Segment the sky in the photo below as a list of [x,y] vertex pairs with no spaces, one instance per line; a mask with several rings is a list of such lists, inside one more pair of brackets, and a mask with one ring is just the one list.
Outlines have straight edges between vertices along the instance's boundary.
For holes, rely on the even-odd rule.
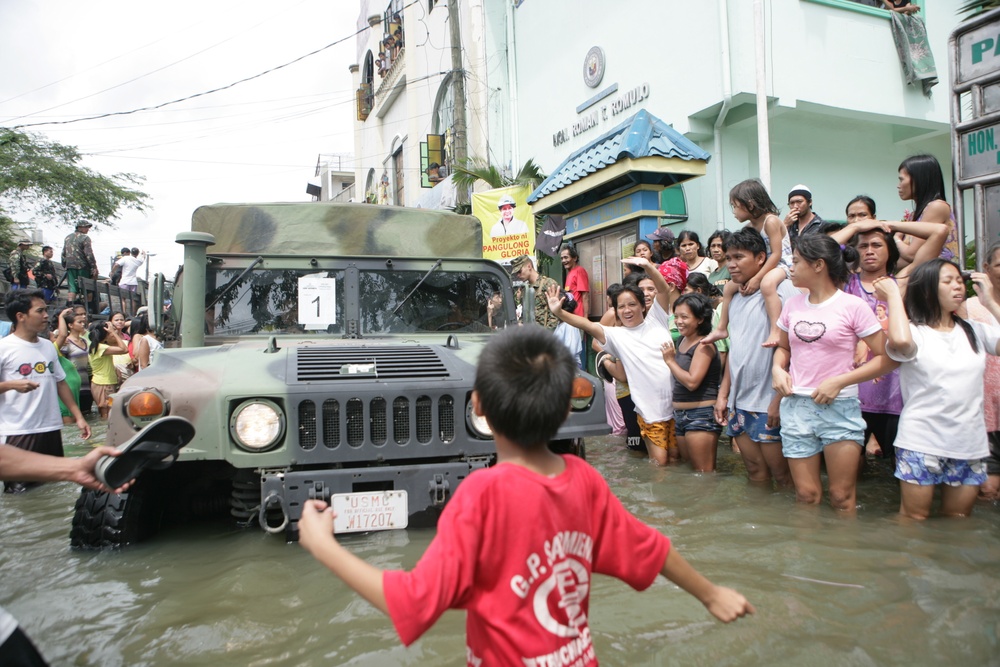
[[[90,231],[102,276],[110,270],[110,259],[122,246],[136,246],[151,253],[150,270],[172,277],[182,259],[182,248],[173,241],[178,232],[189,230],[192,212],[201,205],[223,202],[311,201],[305,191],[307,183],[320,183],[314,175],[318,156],[353,154],[354,88],[349,66],[357,61],[358,0],[176,0],[158,3],[115,0],[1,0],[0,11],[0,126],[20,126],[49,140],[77,147],[84,156],[83,165],[103,174],[134,173],[146,179],[138,188],[151,196],[148,212],[123,210],[113,229],[102,225]],[[66,121],[153,106],[216,89],[279,66],[340,41],[335,45],[288,66],[233,87],[151,111],[62,124],[26,125]],[[68,229],[13,211],[12,217],[42,231],[44,242],[55,247],[57,259]]]

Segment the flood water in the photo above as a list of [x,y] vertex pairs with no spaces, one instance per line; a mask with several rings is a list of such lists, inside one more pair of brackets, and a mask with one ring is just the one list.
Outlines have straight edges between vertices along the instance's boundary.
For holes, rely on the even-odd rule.
[[[906,523],[897,519],[898,489],[888,475],[867,473],[859,486],[857,519],[840,518],[829,508],[798,507],[791,492],[772,492],[748,485],[737,455],[720,446],[720,473],[701,476],[683,468],[657,468],[625,451],[620,439],[609,437],[588,441],[589,458],[632,512],[670,536],[682,554],[713,581],[740,589],[757,607],[757,615],[730,625],[718,624],[697,602],[662,578],[644,593],[636,593],[618,581],[598,576],[592,586],[590,620],[598,657],[604,665],[1000,665],[1000,507],[980,503],[972,519]],[[211,524],[175,529],[137,547],[118,552],[84,553],[69,550],[68,536],[77,490],[67,483],[0,500],[0,603],[13,613],[53,665],[365,665],[464,665],[464,617],[451,611],[411,649],[402,649],[388,620],[349,591],[298,546],[255,530],[241,531]],[[433,537],[432,529],[355,535],[343,540],[353,551],[383,568],[411,567]],[[77,442],[67,447],[69,454],[81,454],[87,447]]]

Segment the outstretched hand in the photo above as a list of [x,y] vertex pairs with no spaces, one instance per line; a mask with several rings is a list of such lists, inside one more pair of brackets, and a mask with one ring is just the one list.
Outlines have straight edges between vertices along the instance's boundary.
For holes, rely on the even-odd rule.
[[892,230],[888,223],[884,221],[872,218],[859,220],[853,223],[859,234],[877,230],[892,234]]
[[562,296],[561,297],[559,284],[551,284],[546,290],[547,303],[550,310],[553,314],[558,315],[562,310],[562,305],[566,298]]
[[711,614],[721,621],[728,623],[736,620],[748,614],[754,614],[756,611],[752,604],[740,593],[728,587],[716,586],[712,596],[705,602],[705,606]]
[[639,267],[645,270],[647,267],[654,266],[649,260],[643,257],[633,256],[631,257],[622,259],[621,262],[623,264],[627,264]]
[[76,466],[67,479],[89,489],[106,492],[123,493],[131,486],[133,479],[116,489],[110,489],[101,483],[95,476],[95,469],[99,460],[105,456],[117,457],[121,453],[118,449],[108,446],[98,446],[84,456],[74,460]]
[[315,556],[322,545],[333,539],[335,515],[331,507],[321,500],[310,500],[302,505],[302,514],[298,522],[299,541],[305,549]]

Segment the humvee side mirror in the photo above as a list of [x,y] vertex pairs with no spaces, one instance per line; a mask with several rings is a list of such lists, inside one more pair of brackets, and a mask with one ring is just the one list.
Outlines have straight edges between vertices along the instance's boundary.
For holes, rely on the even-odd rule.
[[149,287],[148,304],[148,320],[150,328],[160,337],[163,333],[164,284],[165,280],[163,273],[155,273]]

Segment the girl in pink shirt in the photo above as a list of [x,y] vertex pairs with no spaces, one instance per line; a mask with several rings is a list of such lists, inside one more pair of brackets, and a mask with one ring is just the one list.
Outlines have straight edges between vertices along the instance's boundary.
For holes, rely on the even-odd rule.
[[[798,501],[817,505],[823,497],[820,475],[820,453],[824,454],[829,480],[831,506],[850,513],[855,510],[856,479],[861,457],[865,424],[861,416],[857,384],[887,373],[894,365],[884,357],[884,333],[874,314],[863,300],[840,289],[850,276],[846,262],[858,259],[854,248],[841,246],[825,234],[802,235],[796,240],[791,269],[791,279],[794,286],[809,291],[786,300],[778,322],[781,333],[773,361],[773,386],[782,397],[780,408],[782,450],[788,461]],[[854,368],[854,353],[859,339],[865,341],[874,358],[859,368]]]

